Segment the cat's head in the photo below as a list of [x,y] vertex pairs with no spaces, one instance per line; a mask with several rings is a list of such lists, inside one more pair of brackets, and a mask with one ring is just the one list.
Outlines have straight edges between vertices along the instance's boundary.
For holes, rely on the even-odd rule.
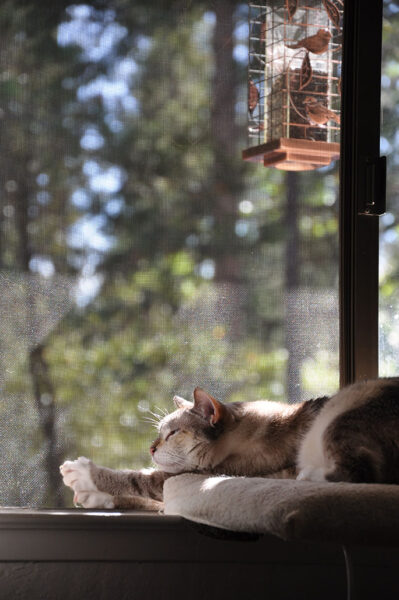
[[229,407],[212,397],[200,388],[195,388],[194,393],[194,402],[190,402],[177,396],[173,399],[177,409],[172,413],[164,417],[159,423],[158,429],[159,433],[150,450],[154,462],[164,471],[171,473],[178,473],[186,471],[202,471],[210,469],[214,459],[215,443],[229,425],[234,421],[234,417]]

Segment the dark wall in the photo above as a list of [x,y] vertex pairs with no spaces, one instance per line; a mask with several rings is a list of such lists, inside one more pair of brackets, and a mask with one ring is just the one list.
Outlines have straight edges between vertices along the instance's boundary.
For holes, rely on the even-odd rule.
[[[13,509],[0,511],[0,600],[187,600],[268,600],[346,600],[346,575],[343,551],[339,545],[286,542],[267,534],[256,539],[237,540],[230,533],[191,524],[182,518],[147,514],[83,511],[27,511]],[[357,591],[356,600],[399,598],[399,550],[394,548],[351,548],[350,552]]]

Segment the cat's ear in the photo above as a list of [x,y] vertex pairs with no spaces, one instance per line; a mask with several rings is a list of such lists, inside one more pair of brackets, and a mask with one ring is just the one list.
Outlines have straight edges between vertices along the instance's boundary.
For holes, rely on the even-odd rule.
[[189,408],[187,409],[193,408],[193,403],[188,401],[183,398],[176,395],[175,397],[174,395],[173,401],[176,407],[176,408],[180,409],[181,408]]
[[215,425],[217,423],[222,421],[224,415],[226,410],[225,405],[214,398],[207,393],[201,388],[197,387],[194,391],[194,409],[202,415],[205,419],[209,421],[211,425]]

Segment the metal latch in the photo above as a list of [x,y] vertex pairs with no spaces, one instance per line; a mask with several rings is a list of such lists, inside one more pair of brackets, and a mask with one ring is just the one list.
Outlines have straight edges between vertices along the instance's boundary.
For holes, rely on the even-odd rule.
[[359,210],[358,214],[367,215],[381,215],[385,213],[386,209],[386,157],[384,156],[373,159],[366,158],[364,166],[364,195],[363,193],[364,202],[363,207]]

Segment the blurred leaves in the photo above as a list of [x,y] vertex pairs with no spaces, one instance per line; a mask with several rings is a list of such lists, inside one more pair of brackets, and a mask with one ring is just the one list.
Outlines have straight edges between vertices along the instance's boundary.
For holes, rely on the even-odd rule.
[[[15,454],[9,471],[0,476],[3,503],[52,504],[43,463],[48,441],[37,423],[27,359],[28,346],[37,343],[39,333],[55,394],[57,447],[64,456],[86,455],[113,468],[149,465],[148,446],[155,432],[145,418],[149,410],[173,410],[171,399],[174,393],[190,398],[194,387],[201,384],[223,400],[285,399],[287,355],[284,329],[295,325],[285,322],[285,174],[241,161],[240,152],[247,142],[240,120],[240,104],[247,94],[246,70],[232,60],[231,71],[215,78],[215,4],[198,2],[182,8],[181,3],[115,1],[109,10],[101,2],[78,5],[55,2],[49,11],[33,0],[3,1],[0,13],[2,40],[0,78],[1,153],[0,258],[4,288],[10,286],[2,316],[8,322],[0,334],[0,369],[5,411],[11,420],[0,442],[0,449],[9,457],[16,435],[24,451]],[[303,352],[302,387],[297,398],[324,393],[332,388],[337,374],[334,321],[325,332],[323,292],[337,289],[337,169],[333,166],[320,173],[304,173],[299,210],[301,302],[312,319],[311,341]],[[230,121],[217,121],[214,99],[228,84],[234,91]],[[241,4],[227,3],[237,28],[247,18]],[[22,494],[13,482],[26,468],[30,465]],[[300,339],[309,325],[304,321],[298,329]],[[11,306],[17,308],[18,319],[10,319]],[[34,283],[20,287],[18,276]],[[23,413],[19,429],[14,427]]]

